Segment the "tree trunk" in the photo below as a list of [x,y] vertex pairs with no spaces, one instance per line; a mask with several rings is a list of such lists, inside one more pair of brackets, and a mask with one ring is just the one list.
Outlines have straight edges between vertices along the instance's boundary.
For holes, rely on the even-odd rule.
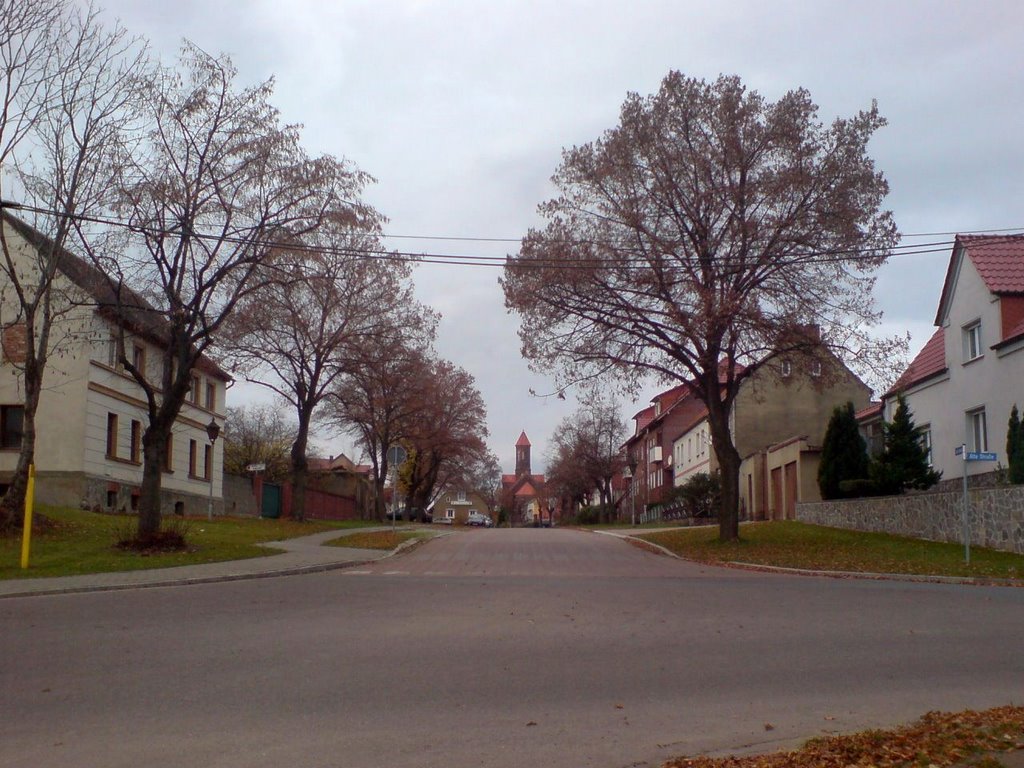
[[170,426],[158,421],[150,424],[143,436],[143,474],[139,500],[138,541],[143,542],[160,533],[162,510],[161,497],[162,475],[165,462],[165,450]]
[[723,542],[739,541],[739,474],[741,459],[733,441],[729,425],[729,416],[732,405],[732,398],[723,403],[718,386],[716,365],[716,373],[708,388],[710,392],[708,399],[708,420],[715,453],[719,463],[721,490],[719,513],[719,539]]
[[291,516],[294,520],[305,521],[305,497],[308,475],[308,461],[306,455],[309,427],[309,419],[307,415],[304,419],[304,414],[300,414],[297,435],[291,449],[291,483],[292,487]]
[[17,465],[10,485],[0,505],[0,530],[9,530],[20,527],[23,522],[23,514],[28,483],[29,468],[34,462],[36,434],[36,415],[41,387],[41,378],[32,367],[26,367],[25,378],[25,386],[26,394],[24,407],[22,440]]
[[26,356],[24,364],[24,378],[25,398],[23,414],[22,439],[16,468],[7,492],[0,503],[0,530],[8,530],[22,526],[25,497],[27,492],[29,468],[34,462],[36,434],[36,417],[42,385],[45,358],[40,359],[34,330],[36,314],[26,310]]

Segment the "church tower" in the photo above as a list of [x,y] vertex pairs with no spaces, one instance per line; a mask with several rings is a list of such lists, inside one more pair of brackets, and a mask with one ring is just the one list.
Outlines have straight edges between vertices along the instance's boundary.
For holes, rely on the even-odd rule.
[[515,473],[516,477],[520,477],[531,474],[531,444],[524,430],[516,443],[516,462]]

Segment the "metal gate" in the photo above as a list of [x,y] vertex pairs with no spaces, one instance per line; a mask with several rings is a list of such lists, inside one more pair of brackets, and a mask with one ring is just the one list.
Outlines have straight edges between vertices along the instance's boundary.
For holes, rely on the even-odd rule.
[[261,517],[266,518],[280,518],[282,511],[282,507],[283,497],[282,486],[272,484],[264,483],[262,489],[261,512]]

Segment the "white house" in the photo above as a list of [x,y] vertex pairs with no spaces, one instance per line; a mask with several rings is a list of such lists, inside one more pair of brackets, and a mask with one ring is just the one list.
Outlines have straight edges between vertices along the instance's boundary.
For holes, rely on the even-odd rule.
[[[142,476],[142,435],[147,421],[144,394],[133,378],[117,366],[114,353],[118,327],[110,309],[109,284],[92,265],[64,249],[59,255],[53,295],[65,305],[53,331],[61,350],[50,356],[36,418],[36,498],[39,503],[80,506],[92,509],[128,511],[136,508]],[[223,427],[226,385],[231,378],[210,360],[203,359],[193,374],[192,391],[173,428],[162,481],[164,512],[204,513],[211,498],[216,508],[222,507],[222,440],[211,443],[206,429],[211,422]],[[19,364],[24,358],[25,327],[19,320],[4,273],[0,271],[0,324],[3,356],[0,365],[0,488],[5,487],[17,465],[25,400]],[[149,380],[158,380],[161,361],[160,313],[149,311],[147,320],[126,328],[126,344],[136,366],[152,372]],[[36,265],[32,249],[46,245],[44,236],[19,220],[4,213],[3,231],[20,273],[27,276]]]
[[[1008,421],[1013,404],[1024,410],[1024,236],[956,236],[935,320],[937,330],[884,398],[885,417],[890,421],[897,405],[897,394],[904,393],[915,424],[923,429],[923,440],[930,450],[931,463],[947,480],[961,476],[965,465],[955,449],[965,443],[968,451],[996,452],[1002,464],[1006,466],[1005,445]],[[966,462],[969,475],[995,470],[995,462]]]

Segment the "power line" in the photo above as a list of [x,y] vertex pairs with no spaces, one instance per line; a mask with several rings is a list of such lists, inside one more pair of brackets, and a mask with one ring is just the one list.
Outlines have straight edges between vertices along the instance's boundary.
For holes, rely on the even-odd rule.
[[[324,253],[370,259],[400,261],[423,264],[496,268],[506,266],[509,257],[392,250],[368,247],[327,246],[269,240],[252,242],[246,238],[193,232],[189,235],[198,240],[236,244],[310,253]],[[570,260],[524,260],[512,258],[516,267],[538,269],[590,269],[596,267],[642,267],[648,263],[643,250],[629,247],[616,247],[600,241],[568,241],[566,245],[576,247],[593,246],[612,249],[614,256],[583,257]],[[805,264],[824,264],[848,261],[873,261],[879,258],[878,249],[834,249],[792,254],[793,259]],[[173,230],[135,224],[110,217],[70,214],[69,218],[77,221],[127,229],[143,236],[162,237],[176,234]],[[895,245],[890,250],[889,257],[931,254],[948,250],[955,241],[945,240],[925,243]],[[64,215],[44,208],[0,200],[0,208],[10,208],[50,216]],[[478,242],[521,242],[502,238],[451,238],[432,236],[436,240],[462,240]],[[976,234],[1019,231],[1019,227],[987,230],[972,230],[958,234]],[[908,237],[942,236],[955,233],[936,232],[901,236]],[[389,237],[378,233],[366,232],[369,237]],[[390,237],[415,237],[391,235]]]

